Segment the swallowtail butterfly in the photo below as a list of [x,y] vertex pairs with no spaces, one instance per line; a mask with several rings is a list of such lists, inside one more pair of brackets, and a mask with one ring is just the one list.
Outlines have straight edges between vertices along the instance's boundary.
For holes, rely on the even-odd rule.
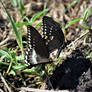
[[28,43],[25,57],[26,62],[30,65],[31,63],[31,65],[35,65],[45,63],[52,61],[53,60],[49,59],[49,56],[50,52],[51,52],[56,49],[60,49],[60,51],[61,51],[60,47],[61,48],[64,42],[64,35],[60,27],[60,25],[51,18],[46,16],[44,16],[43,19],[43,27],[42,25],[43,31],[42,29],[43,33],[43,38],[39,33],[34,27],[30,26],[27,27],[27,38],[28,42],[26,43]]

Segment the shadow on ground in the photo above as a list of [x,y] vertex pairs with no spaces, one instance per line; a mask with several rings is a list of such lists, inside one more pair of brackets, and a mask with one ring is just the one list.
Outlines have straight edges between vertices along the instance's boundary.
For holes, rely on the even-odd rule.
[[[65,89],[71,90],[71,92],[92,92],[92,65],[90,61],[84,57],[82,53],[81,54],[80,50],[75,50],[71,55],[71,56],[66,59],[62,64],[57,67],[56,66],[55,72],[54,70],[52,77],[51,75],[50,80],[54,89],[66,90]],[[49,85],[48,84],[48,88],[51,89]]]

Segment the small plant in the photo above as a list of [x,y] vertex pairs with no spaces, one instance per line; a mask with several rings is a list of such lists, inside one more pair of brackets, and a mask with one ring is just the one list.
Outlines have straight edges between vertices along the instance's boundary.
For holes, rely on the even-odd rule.
[[[17,21],[15,22],[12,17],[9,13],[7,9],[6,9],[4,4],[3,4],[2,0],[0,2],[2,3],[3,7],[4,8],[7,15],[11,23],[12,29],[13,27],[14,34],[15,34],[18,45],[18,46],[15,50],[8,48],[4,50],[2,49],[0,49],[0,57],[1,55],[0,61],[1,61],[0,63],[1,69],[5,68],[7,72],[7,73],[15,75],[16,71],[17,70],[21,69],[20,70],[27,66],[24,62],[24,53],[23,46],[22,35],[21,33],[23,32],[20,32],[22,27],[25,25],[25,26],[30,25],[31,25],[41,16],[45,14],[45,13],[49,10],[45,9],[44,10],[37,13],[30,19],[27,18],[29,17],[23,16],[24,9],[23,2],[22,0],[16,1],[18,0],[13,1],[15,0],[11,0],[12,5],[15,7],[19,6],[18,8],[20,9],[20,13],[22,18],[21,21]],[[32,68],[31,70],[29,69],[28,71],[28,69],[23,72],[33,72],[35,71],[36,73],[36,70],[39,70],[37,67],[36,68]],[[19,47],[22,53],[22,55],[18,56],[17,57],[18,49]],[[38,27],[43,23],[41,21],[35,26]],[[25,19],[28,21],[23,21]],[[21,61],[23,62],[18,62]]]

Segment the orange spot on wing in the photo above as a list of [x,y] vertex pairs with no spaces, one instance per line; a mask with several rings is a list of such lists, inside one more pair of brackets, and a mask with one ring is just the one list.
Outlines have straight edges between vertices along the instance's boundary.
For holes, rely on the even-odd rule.
[[53,37],[52,35],[50,40],[53,40],[54,39],[54,35]]

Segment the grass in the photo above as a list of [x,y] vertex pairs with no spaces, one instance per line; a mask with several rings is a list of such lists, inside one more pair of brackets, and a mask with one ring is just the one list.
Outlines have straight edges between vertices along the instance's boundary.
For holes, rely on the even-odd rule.
[[65,29],[66,29],[72,25],[73,24],[80,21],[84,21],[81,23],[84,28],[86,29],[90,29],[91,27],[92,26],[88,26],[86,22],[88,17],[92,12],[92,6],[91,8],[84,10],[83,14],[82,12],[82,17],[75,18],[71,20],[65,25]]
[[[25,24],[25,26],[30,25],[31,25],[39,18],[44,15],[45,15],[48,10],[49,9],[44,8],[43,11],[41,11],[37,13],[30,19],[29,20],[27,16],[24,16],[24,9],[25,11],[24,7],[23,0],[19,0],[17,3],[17,0],[11,0],[11,3],[13,6],[18,8],[20,13],[21,19],[20,21],[14,21],[14,20],[8,11],[5,6],[2,2],[1,0],[1,2],[9,19],[14,33],[16,37],[17,43],[18,44],[17,48],[13,49],[9,48],[3,49],[2,47],[0,50],[0,69],[6,69],[6,73],[9,74],[11,74],[16,75],[16,71],[23,69],[26,65],[27,66],[23,61],[24,61],[24,52],[23,45],[22,34],[21,34],[23,30],[21,32],[21,30]],[[87,25],[86,21],[88,17],[92,12],[92,8],[88,8],[90,9],[84,11],[82,15],[84,16],[76,18],[75,18],[71,20],[66,24],[64,28],[66,29],[70,27],[73,24],[77,22],[83,21],[82,24],[82,25],[85,29],[89,29],[92,27],[88,25]],[[41,69],[41,66],[36,66],[38,67],[33,67],[30,69],[26,68],[25,70],[19,72],[29,73],[34,74],[38,76],[39,74],[39,76],[43,76],[44,73],[43,72]],[[52,70],[56,67],[54,65],[50,66],[52,65],[48,65],[47,67],[49,72],[50,71]],[[41,26],[42,22],[41,20],[40,22],[35,25],[35,27],[37,27]],[[17,50],[21,50],[21,54],[18,56],[16,53],[19,51]],[[87,57],[92,56],[92,52],[91,54],[89,53],[87,53]],[[74,4],[78,1],[76,0],[76,2],[74,2]],[[71,6],[72,8],[73,4],[73,2]],[[25,19],[28,21],[23,21]],[[20,62],[21,61],[23,62]]]
[[[12,0],[11,3],[15,6],[13,7],[17,6],[17,2],[18,3],[18,7],[20,11],[21,17],[22,18],[21,21],[17,21],[16,23],[6,8],[2,1],[0,1],[1,2],[6,13],[9,19],[15,35],[16,36],[17,44],[18,42],[18,47],[14,50],[9,48],[5,49],[1,48],[3,49],[0,49],[0,57],[1,55],[0,61],[1,69],[3,69],[2,65],[3,66],[4,65],[7,70],[7,73],[15,75],[15,72],[16,70],[24,68],[26,65],[24,62],[20,63],[19,61],[23,61],[24,59],[24,53],[23,44],[21,32],[19,31],[22,31],[18,29],[21,29],[25,24],[25,26],[30,25],[32,25],[34,22],[48,11],[49,10],[44,8],[44,10],[35,14],[31,19],[27,19],[29,18],[25,16],[23,16],[23,13],[24,9],[23,2],[22,0],[19,0],[19,4],[17,1]],[[22,55],[18,56],[16,54],[19,49],[17,48],[20,48],[21,52],[21,54]],[[42,22],[41,21],[35,26],[37,27],[41,26]],[[29,70],[31,69],[28,70],[27,68],[27,71],[25,70],[24,73],[25,71],[28,72],[34,72],[34,71],[33,69]],[[28,21],[23,21],[25,19]],[[5,61],[10,61],[8,62],[3,62]]]

